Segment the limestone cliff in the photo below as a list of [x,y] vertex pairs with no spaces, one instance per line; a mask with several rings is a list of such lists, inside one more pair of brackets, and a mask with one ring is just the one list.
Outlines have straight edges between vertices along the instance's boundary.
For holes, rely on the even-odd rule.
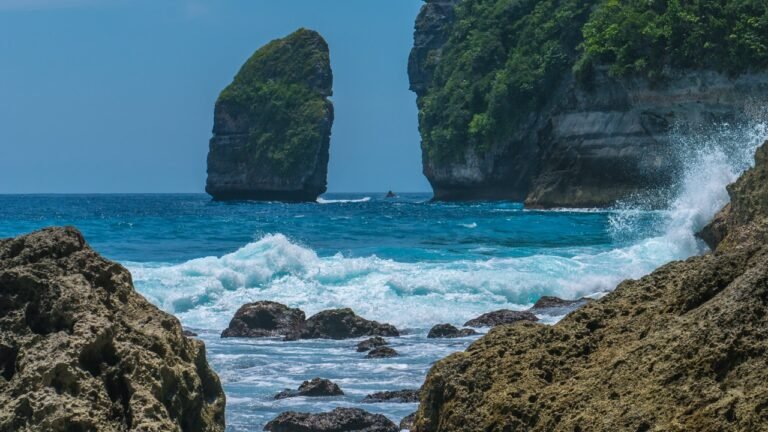
[[0,240],[0,432],[42,431],[61,432],[78,431],[223,432],[225,399],[218,377],[207,365],[204,343],[184,336],[178,320],[154,307],[134,290],[129,272],[121,266],[102,258],[87,245],[81,234],[72,228],[51,228],[13,239]]
[[527,323],[497,327],[462,353],[457,353],[437,363],[427,375],[414,428],[415,432],[506,431],[690,431],[708,432],[768,430],[768,367],[768,254],[768,141],[757,152],[756,165],[729,188],[732,202],[706,231],[717,230],[716,252],[668,264],[642,279],[625,281],[605,297],[574,312],[554,326]]
[[260,49],[246,62],[232,82],[220,95],[215,105],[213,135],[208,156],[208,176],[206,190],[216,200],[272,200],[292,202],[313,201],[326,191],[330,138],[334,115],[333,106],[328,98],[332,95],[332,76],[328,45],[318,33],[303,28],[285,38],[273,41]]
[[[747,120],[746,111],[768,98],[768,6],[755,2],[714,2],[707,0],[674,9],[665,2],[609,2],[602,0],[435,0],[426,2],[417,20],[409,71],[412,90],[416,92],[420,116],[423,169],[437,200],[499,199],[525,201],[528,207],[580,207],[609,206],[621,198],[671,184],[678,165],[675,132],[709,126],[717,122],[739,123]],[[699,14],[716,18],[720,24],[703,20],[686,27],[681,17]],[[750,39],[755,45],[741,46],[740,37]],[[718,28],[726,22],[730,35]],[[627,28],[625,32],[611,32],[610,28]]]

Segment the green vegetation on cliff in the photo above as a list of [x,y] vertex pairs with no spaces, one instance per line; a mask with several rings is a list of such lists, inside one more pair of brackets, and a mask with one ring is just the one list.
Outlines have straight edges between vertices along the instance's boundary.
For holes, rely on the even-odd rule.
[[244,120],[249,126],[248,134],[249,152],[256,160],[269,162],[277,172],[288,173],[293,168],[302,166],[301,161],[314,159],[311,153],[317,151],[317,143],[325,139],[323,131],[332,113],[332,105],[326,98],[332,94],[332,78],[328,46],[318,33],[303,28],[285,38],[273,41],[260,49],[245,63],[230,85],[223,90],[217,102],[231,117],[245,116]]
[[463,160],[465,150],[470,148],[483,155],[496,143],[505,141],[521,126],[535,119],[535,114],[547,104],[567,73],[574,70],[580,78],[587,80],[594,64],[608,65],[613,76],[637,74],[658,80],[665,69],[711,69],[733,74],[768,67],[768,3],[763,0],[463,0],[456,8],[456,17],[441,52],[430,57],[435,66],[430,88],[419,98],[420,122],[424,148],[432,160],[447,162]]

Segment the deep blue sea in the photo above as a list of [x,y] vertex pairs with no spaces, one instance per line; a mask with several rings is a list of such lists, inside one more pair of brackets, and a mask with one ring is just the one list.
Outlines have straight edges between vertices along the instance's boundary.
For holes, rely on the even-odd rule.
[[[668,191],[659,191],[669,201],[663,210],[646,210],[640,200],[607,210],[528,211],[517,203],[431,203],[429,194],[404,194],[395,199],[383,199],[383,193],[329,194],[312,204],[254,203],[215,203],[203,194],[159,195],[0,195],[0,237],[14,236],[50,225],[73,225],[79,228],[93,247],[108,258],[121,262],[132,272],[137,290],[160,308],[177,316],[185,327],[197,332],[207,345],[210,362],[223,381],[227,397],[228,432],[260,430],[266,422],[284,410],[323,411],[338,406],[357,406],[387,415],[396,422],[416,409],[415,404],[360,404],[366,393],[420,387],[431,364],[449,353],[465,349],[474,339],[426,340],[427,329],[440,322],[458,325],[482,313],[502,308],[525,309],[544,294],[573,299],[584,296],[601,297],[624,279],[641,277],[666,262],[704,252],[706,247],[693,236],[728,200],[724,187],[751,163],[754,149],[765,132],[735,150],[701,145],[680,175],[680,183]],[[218,337],[240,305],[254,300],[272,300],[303,309],[309,315],[328,308],[349,307],[365,318],[391,323],[407,333],[391,342],[401,357],[370,361],[354,350],[357,340],[337,341],[222,340]],[[272,400],[275,393],[317,376],[332,379],[340,385],[346,396],[328,398]],[[544,322],[555,323],[560,316],[540,316]]]

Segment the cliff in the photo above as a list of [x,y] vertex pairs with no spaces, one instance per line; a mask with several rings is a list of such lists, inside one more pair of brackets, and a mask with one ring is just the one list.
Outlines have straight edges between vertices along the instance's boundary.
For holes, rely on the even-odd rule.
[[[420,116],[423,170],[432,186],[437,200],[501,199],[523,201],[530,207],[581,207],[608,206],[628,196],[671,184],[678,166],[675,133],[705,127],[717,122],[744,123],[752,104],[768,97],[768,6],[759,2],[716,2],[708,0],[679,6],[666,2],[611,2],[603,0],[447,0],[426,2],[417,20],[409,68],[412,90],[416,92]],[[698,15],[708,18],[690,21]]]
[[332,95],[332,76],[328,45],[318,33],[303,28],[285,38],[273,41],[260,49],[245,63],[232,82],[220,95],[215,105],[213,135],[208,156],[208,176],[206,190],[216,200],[271,200],[292,202],[313,201],[326,191],[330,138],[334,115],[333,106],[328,98]]
[[207,432],[224,431],[225,397],[217,375],[208,367],[203,342],[185,337],[177,319],[159,310],[134,291],[130,273],[121,266],[102,258],[87,245],[81,234],[72,228],[51,228],[13,239],[0,240],[0,431],[152,431]]
[[611,294],[572,313],[554,326],[526,323],[495,328],[464,352],[455,354],[437,363],[429,372],[422,393],[414,431],[637,431],[763,431],[768,423],[768,396],[766,392],[768,345],[768,250],[768,141],[756,154],[756,165],[728,189],[733,201],[705,231],[717,231],[716,252],[665,265],[643,279],[624,281]]

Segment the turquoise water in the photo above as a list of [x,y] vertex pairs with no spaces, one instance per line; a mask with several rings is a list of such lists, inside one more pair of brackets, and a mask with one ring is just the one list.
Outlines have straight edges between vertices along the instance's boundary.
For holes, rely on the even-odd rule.
[[[361,405],[360,400],[370,392],[420,387],[430,364],[448,354],[466,348],[474,338],[436,341],[424,337],[432,325],[446,322],[458,325],[482,313],[502,308],[525,309],[544,294],[573,299],[584,296],[601,297],[623,279],[640,277],[667,262],[704,252],[707,248],[693,236],[728,199],[724,187],[751,163],[753,151],[766,135],[762,128],[739,146],[698,145],[699,151],[688,155],[689,164],[680,174],[680,183],[668,191],[657,191],[668,202],[663,210],[647,211],[638,199],[609,210],[525,211],[519,203],[430,203],[428,194],[407,194],[389,201],[381,194],[330,194],[313,204],[249,203],[213,203],[206,195],[60,195],[0,196],[0,237],[16,236],[49,225],[76,225],[95,249],[131,269],[137,290],[159,307],[177,316],[186,327],[199,333],[206,344],[210,362],[222,378],[227,397],[228,431],[260,430],[266,422],[284,410],[323,411],[336,406],[358,406],[387,415],[396,422],[417,408],[414,404]],[[394,324],[407,334],[391,342],[401,357],[369,361],[353,349],[357,341],[297,341],[219,339],[220,334],[240,304],[265,299],[301,308],[309,315],[328,308],[350,307],[364,317]],[[336,398],[272,400],[273,394],[317,376],[334,379],[347,394]],[[539,316],[544,322],[555,323],[560,316]]]

